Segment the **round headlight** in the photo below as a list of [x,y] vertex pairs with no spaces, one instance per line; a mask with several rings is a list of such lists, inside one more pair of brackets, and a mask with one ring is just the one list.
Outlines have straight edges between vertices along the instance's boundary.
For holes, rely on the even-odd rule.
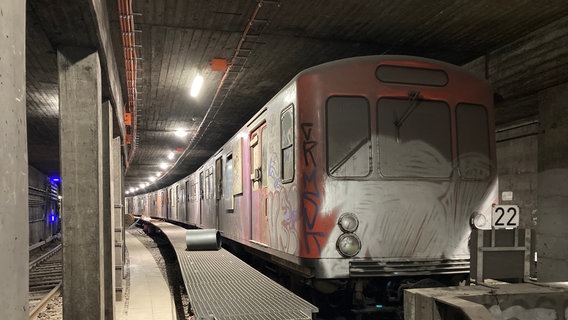
[[338,238],[337,243],[337,249],[343,257],[352,257],[358,254],[361,248],[361,244],[360,240],[356,235],[351,233],[346,233],[348,234],[343,234]]
[[341,230],[345,232],[353,232],[358,228],[359,222],[355,214],[351,213],[345,213],[340,216],[340,217],[338,221],[338,224]]
[[480,229],[484,227],[487,222],[487,220],[484,215],[476,212],[474,213],[473,213],[471,218],[470,223],[473,228]]

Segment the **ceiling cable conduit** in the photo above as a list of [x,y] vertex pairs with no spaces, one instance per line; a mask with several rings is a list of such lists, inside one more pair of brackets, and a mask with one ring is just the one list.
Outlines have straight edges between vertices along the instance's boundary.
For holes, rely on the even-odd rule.
[[[196,146],[203,134],[202,129],[204,124],[208,118],[220,95],[222,88],[231,72],[233,74],[232,67],[240,67],[240,69],[237,73],[243,69],[243,66],[235,64],[236,59],[244,58],[240,55],[241,51],[251,52],[250,48],[243,49],[242,47],[249,36],[257,37],[259,35],[249,35],[252,24],[260,20],[256,19],[258,13],[265,2],[270,3],[263,0],[259,0],[252,13],[241,36],[233,55],[230,60],[217,88],[211,103],[205,115],[202,119],[197,129],[192,136],[187,146],[178,158],[162,176],[163,177],[171,171],[184,159],[188,156],[190,151]],[[218,104],[217,109],[212,117],[214,118],[219,110],[222,102]],[[205,132],[213,120],[210,120],[204,130]],[[224,94],[225,97],[231,89],[229,87]],[[220,98],[224,100],[224,97]]]
[[138,68],[137,63],[138,59],[136,50],[142,46],[135,44],[134,15],[132,8],[132,0],[118,0],[118,6],[120,25],[121,30],[126,73],[126,84],[128,96],[128,101],[125,110],[131,115],[130,120],[130,138],[126,142],[130,144],[130,148],[127,161],[127,167],[132,160],[137,146],[137,100],[138,93],[136,84]]

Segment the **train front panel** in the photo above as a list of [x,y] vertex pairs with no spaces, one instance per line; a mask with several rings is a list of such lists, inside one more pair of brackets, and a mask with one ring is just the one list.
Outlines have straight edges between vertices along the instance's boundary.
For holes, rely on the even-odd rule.
[[486,83],[453,66],[428,60],[393,57],[368,57],[330,63],[304,71],[297,79],[297,117],[295,133],[297,205],[296,220],[286,223],[297,228],[298,245],[294,253],[301,258],[302,264],[311,267],[317,278],[338,278],[412,276],[417,275],[467,273],[469,269],[468,239],[471,231],[470,220],[477,215],[488,216],[497,191],[492,100],[492,92]]

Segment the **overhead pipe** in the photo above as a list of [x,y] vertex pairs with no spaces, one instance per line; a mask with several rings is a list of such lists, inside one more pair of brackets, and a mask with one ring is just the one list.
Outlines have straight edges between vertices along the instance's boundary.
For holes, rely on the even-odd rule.
[[166,175],[177,166],[179,162],[187,156],[190,149],[193,145],[195,140],[203,126],[217,98],[226,79],[231,71],[231,68],[235,65],[235,61],[239,58],[239,54],[242,48],[243,43],[245,42],[251,27],[253,23],[258,20],[255,19],[258,13],[265,2],[270,3],[264,0],[259,0],[256,6],[251,15],[238,43],[230,62],[228,64],[224,74],[215,92],[215,94],[209,107],[205,115],[202,119],[198,127],[187,146],[183,152],[173,165],[162,175],[162,177]]

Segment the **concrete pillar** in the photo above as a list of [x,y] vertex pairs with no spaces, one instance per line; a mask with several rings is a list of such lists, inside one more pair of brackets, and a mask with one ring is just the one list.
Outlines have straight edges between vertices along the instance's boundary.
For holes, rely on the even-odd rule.
[[538,144],[538,190],[537,251],[538,255],[537,274],[538,280],[542,282],[559,281],[568,281],[568,147],[568,111],[566,101],[568,101],[568,84],[544,90],[539,93],[539,119],[541,127]]
[[125,190],[125,186],[124,173],[125,168],[124,166],[126,162],[126,153],[123,153],[123,162],[120,163],[123,164],[122,168],[121,185],[120,194],[121,216],[120,218],[122,227],[121,237],[122,241],[122,259],[123,265],[122,276],[124,281],[127,277],[127,274],[124,268],[124,264],[126,263],[126,235],[125,237],[126,227],[125,220],[127,212],[127,207],[124,195]]
[[101,97],[101,71],[98,53],[80,48],[60,48],[57,53],[60,93],[60,148],[62,191],[63,278],[63,320],[88,319],[104,319],[105,306],[104,291],[103,184],[103,133]]
[[113,191],[114,211],[114,231],[115,251],[114,255],[115,261],[115,297],[116,301],[121,301],[123,292],[123,274],[124,270],[123,249],[123,223],[122,188],[123,174],[121,156],[121,141],[119,137],[113,139],[112,148],[112,153],[113,157],[112,162]]
[[29,261],[28,242],[29,233],[28,226],[28,173],[26,115],[25,48],[25,32],[26,20],[25,1],[17,0],[1,0],[0,5],[0,86],[0,153],[0,251],[3,256],[0,260],[0,275],[2,276],[0,292],[0,300],[2,304],[0,311],[0,319],[12,319],[21,320],[29,318],[28,301],[28,265]]
[[115,299],[114,288],[114,243],[114,222],[113,179],[112,173],[113,161],[112,146],[113,128],[112,105],[107,101],[102,104],[102,121],[103,167],[103,224],[104,252],[104,274],[105,320],[110,320],[114,319],[114,303]]

